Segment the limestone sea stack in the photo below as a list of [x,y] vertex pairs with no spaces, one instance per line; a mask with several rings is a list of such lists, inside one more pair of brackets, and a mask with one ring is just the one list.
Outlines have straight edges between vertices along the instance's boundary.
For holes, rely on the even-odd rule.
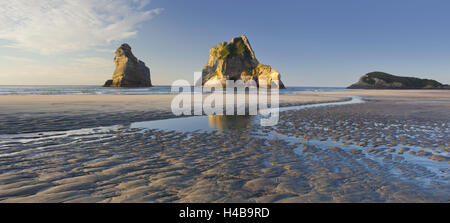
[[350,89],[450,89],[450,85],[443,84],[437,81],[429,79],[422,79],[414,77],[408,77],[398,76],[382,72],[372,72],[366,74],[360,78],[358,82],[348,87]]
[[285,88],[284,84],[281,82],[280,75],[275,69],[273,69],[268,65],[260,64],[256,58],[253,50],[246,36],[244,35],[235,38],[229,43],[223,42],[209,50],[209,58],[206,65],[203,69],[202,74],[202,83],[203,87],[214,86],[218,81],[225,87],[227,80],[242,80],[246,82],[249,80],[254,80],[257,84],[258,88],[261,83],[267,84],[266,85],[269,89],[272,81],[278,81],[278,88]]
[[124,43],[115,51],[115,55],[114,62],[116,66],[112,79],[105,82],[104,87],[151,87],[150,70],[145,64],[145,63],[136,58],[133,54],[131,48],[128,44]]

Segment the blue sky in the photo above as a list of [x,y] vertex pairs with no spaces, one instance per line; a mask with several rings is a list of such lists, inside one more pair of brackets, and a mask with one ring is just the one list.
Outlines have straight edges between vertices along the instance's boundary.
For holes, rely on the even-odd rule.
[[[68,4],[66,0],[50,0],[52,4],[28,6],[30,4],[0,7],[0,26],[9,28],[0,30],[0,65],[3,71],[0,75],[0,84],[101,84],[113,74],[113,51],[124,41],[132,46],[134,54],[150,66],[153,84],[167,85],[178,79],[192,80],[194,72],[200,71],[207,61],[209,48],[243,34],[247,35],[259,61],[270,65],[282,74],[282,80],[289,86],[348,86],[365,73],[373,71],[385,71],[393,74],[435,79],[444,83],[450,83],[450,3],[446,1],[385,0],[297,1],[260,1],[162,0],[131,0],[127,2],[116,0],[87,1],[81,0],[79,4]],[[45,10],[54,9],[47,20]],[[24,14],[21,7],[28,7]]]

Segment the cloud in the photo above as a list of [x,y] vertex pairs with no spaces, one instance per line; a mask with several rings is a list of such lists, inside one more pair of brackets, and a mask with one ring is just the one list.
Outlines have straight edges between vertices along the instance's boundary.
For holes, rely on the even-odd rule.
[[0,65],[2,68],[2,72],[0,72],[0,85],[81,85],[88,84],[99,85],[103,84],[105,80],[110,79],[113,73],[115,66],[112,58],[108,59],[100,57],[81,57],[75,58],[69,57],[62,57],[59,61],[49,60],[45,60],[27,61],[21,60],[23,59],[27,60],[27,58],[4,56],[0,56]]
[[110,49],[102,48],[98,48],[93,50],[95,50],[95,51],[103,53],[113,54],[116,50],[117,49]]
[[101,67],[99,68],[108,67],[114,67],[114,64],[113,59],[107,59],[99,57],[85,57],[81,58],[78,58],[74,59],[75,64],[77,65],[93,67]]
[[24,57],[8,56],[1,56],[2,58],[10,61],[19,62],[30,63],[35,62],[35,60],[28,58]]
[[6,46],[38,52],[42,54],[51,54],[89,49],[90,47],[107,45],[113,41],[123,40],[137,35],[139,25],[144,22],[149,20],[154,16],[160,13],[164,9],[147,9],[149,2],[148,0],[98,0],[94,1],[90,0],[16,0],[12,1],[0,1],[0,39],[8,40],[10,43]]

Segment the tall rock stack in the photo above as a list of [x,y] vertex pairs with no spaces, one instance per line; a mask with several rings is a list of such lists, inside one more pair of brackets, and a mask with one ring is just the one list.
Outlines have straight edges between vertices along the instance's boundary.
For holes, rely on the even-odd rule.
[[114,62],[116,66],[112,79],[105,82],[104,87],[151,87],[150,71],[148,67],[141,61],[134,56],[129,45],[124,43],[116,50],[115,55]]
[[230,43],[223,42],[209,50],[209,58],[206,65],[203,70],[202,75],[202,84],[204,87],[213,86],[217,81],[221,82],[224,88],[227,80],[242,80],[245,82],[249,80],[254,80],[258,85],[262,83],[266,84],[266,87],[270,88],[272,79],[274,81],[279,81],[277,88],[285,88],[283,83],[281,81],[279,73],[268,65],[264,65],[259,63],[255,56],[255,54],[246,36],[235,37]]

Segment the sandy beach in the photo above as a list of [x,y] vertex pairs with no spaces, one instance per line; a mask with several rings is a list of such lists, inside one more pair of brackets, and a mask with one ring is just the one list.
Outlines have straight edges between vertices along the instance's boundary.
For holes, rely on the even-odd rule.
[[450,100],[450,95],[448,90],[347,90],[343,91],[338,91],[330,93],[331,92],[302,92],[296,93],[303,96],[310,95],[308,96],[329,95],[356,96],[369,97],[367,98],[377,99],[390,100],[388,99],[397,100],[416,100],[425,99],[429,100],[435,98],[441,101]]
[[90,95],[32,96],[0,96],[0,202],[448,202],[450,198],[450,155],[450,93],[443,90],[353,90],[337,92],[304,92],[280,96],[280,105],[285,107],[346,100],[350,98],[330,96],[358,96],[365,100],[363,103],[294,109],[281,112],[279,125],[263,128],[251,117],[211,116],[196,124],[211,126],[212,131],[174,131],[169,129],[133,128],[133,123],[174,118],[170,110],[171,95]]
[[[156,95],[42,95],[0,96],[0,134],[28,133],[32,132],[69,130],[92,127],[107,126],[118,124],[129,124],[133,122],[151,120],[172,118],[176,117],[171,110],[171,102],[175,95],[173,94],[158,94]],[[325,97],[317,95],[305,95],[300,97],[296,95],[287,94],[285,95],[280,95],[280,106],[291,106],[314,103],[345,100],[344,98],[331,96]]]

